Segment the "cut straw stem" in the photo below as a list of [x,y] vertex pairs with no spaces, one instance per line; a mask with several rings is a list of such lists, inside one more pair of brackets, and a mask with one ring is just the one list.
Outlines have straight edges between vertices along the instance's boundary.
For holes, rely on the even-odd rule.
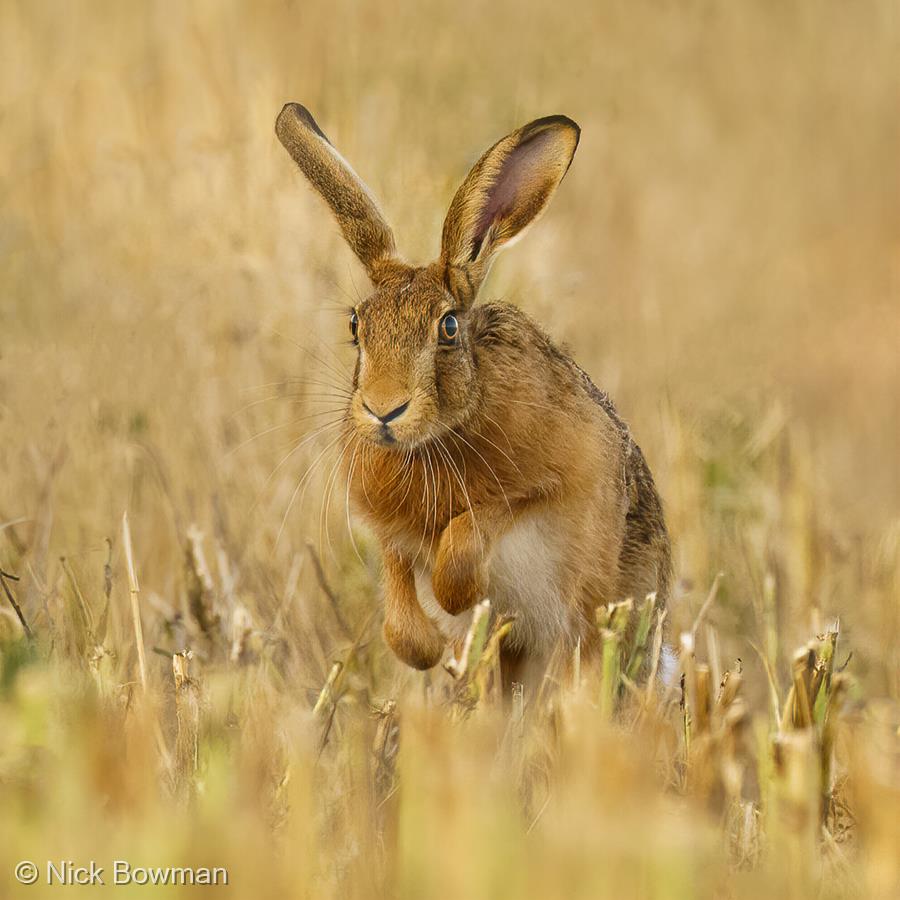
[[647,652],[647,646],[656,600],[656,593],[652,592],[646,596],[639,608],[638,619],[632,651],[626,669],[626,674],[629,679],[635,680],[642,668]]
[[6,582],[6,578],[13,580],[19,580],[14,576],[10,575],[0,570],[0,583],[6,596],[16,615],[28,640],[33,640],[34,635],[23,613],[12,592]]
[[613,713],[619,678],[619,636],[616,631],[609,629],[601,629],[602,649],[602,677],[600,701],[600,713],[605,720],[610,720]]
[[146,691],[147,686],[147,676],[145,652],[140,612],[139,595],[140,590],[134,563],[134,557],[127,511],[123,513],[122,526],[131,601],[131,608],[138,658],[141,686]]

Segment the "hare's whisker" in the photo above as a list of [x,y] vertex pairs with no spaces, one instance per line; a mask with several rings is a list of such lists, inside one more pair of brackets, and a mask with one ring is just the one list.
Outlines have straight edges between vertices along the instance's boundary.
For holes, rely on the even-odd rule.
[[435,440],[435,446],[443,459],[448,478],[448,485],[450,493],[450,508],[447,525],[448,541],[452,548],[452,522],[456,515],[453,498],[453,483],[454,477],[461,490],[463,499],[468,510],[483,553],[483,546],[468,491],[463,479],[449,449],[444,443],[441,437],[437,436]]
[[[470,513],[478,540],[482,556],[484,556],[484,545],[483,536],[477,520],[469,492],[466,483],[466,476],[465,457],[464,453],[460,452],[460,461],[463,467],[461,473],[458,465],[452,459],[452,454],[449,449],[444,445],[449,458],[452,461]],[[459,446],[452,434],[448,434],[457,450],[459,452]]]
[[350,398],[342,394],[336,393],[331,393],[323,391],[317,391],[300,395],[301,401],[310,401],[313,403],[328,401],[333,402],[342,402],[342,409],[347,407]]
[[[464,499],[471,517],[476,534],[478,538],[482,556],[484,555],[484,548],[483,539],[472,504],[471,499],[464,480],[452,455],[440,437],[436,438],[437,445],[446,460],[462,491]],[[451,518],[447,528],[449,528],[453,515],[452,492],[451,494]],[[452,481],[451,483],[451,493],[452,491]]]
[[414,470],[412,464],[413,451],[409,448],[405,453],[403,462],[400,470],[403,476],[397,489],[398,493],[405,487],[404,492],[391,512],[392,517],[403,506],[408,496],[414,482]]
[[506,442],[511,453],[515,450],[513,447],[507,433],[500,422],[485,412],[482,412],[482,416],[496,427]]
[[352,396],[352,379],[342,377],[336,382],[296,375],[287,377],[281,380],[266,382],[241,388],[241,393],[249,393],[260,390],[310,385],[314,385],[345,392],[348,396]]
[[408,454],[408,450],[404,459],[404,463],[399,466],[395,466],[391,477],[382,487],[383,492],[386,494],[391,490],[398,479],[406,474],[405,458]]
[[324,536],[331,558],[336,559],[331,541],[327,514],[340,466],[350,446],[349,437],[333,465],[326,480],[326,484],[321,504],[319,530],[320,548],[322,544],[322,532],[324,523]]
[[[279,425],[273,426],[251,436],[226,452],[226,457],[230,457],[255,440],[282,429],[293,426],[309,418],[308,416],[304,416]],[[345,417],[342,416],[337,419],[319,426],[310,436],[314,436],[319,433],[344,421]]]
[[[286,522],[297,496],[304,484],[304,482],[309,483],[309,477],[319,462],[330,449],[341,440],[343,434],[338,434],[316,457],[306,470],[294,489],[287,508],[282,518],[281,523],[276,538],[274,546],[277,547],[284,529]],[[301,497],[301,507],[302,505],[302,495]],[[303,490],[305,494],[305,486]]]
[[361,459],[361,466],[360,468],[363,493],[367,503],[370,509],[374,508],[368,493],[365,475],[366,473],[366,463],[367,459],[366,452],[369,448],[366,446],[363,447],[363,453]]
[[359,450],[360,438],[355,436],[346,482],[345,497],[345,511],[346,523],[349,537],[355,553],[360,562],[365,564],[357,546],[351,525],[350,514],[349,494],[355,468],[358,449]]
[[481,432],[476,431],[472,433],[484,440],[500,452],[510,463],[516,470],[520,476],[524,477],[524,474],[512,458],[495,443],[489,438]]
[[[248,403],[232,413],[227,417],[226,421],[231,422],[248,410],[259,405],[280,400],[289,406],[303,406],[307,405],[307,398],[302,396],[290,397],[282,395],[274,395],[267,397],[258,399]],[[310,418],[314,416],[322,415],[332,412],[339,412],[343,410],[343,407],[326,410],[320,410],[316,412],[312,412],[303,418]],[[333,400],[339,399],[337,398],[330,398]]]
[[263,484],[264,489],[275,475],[290,458],[299,450],[312,440],[334,427],[338,426],[346,420],[342,417],[315,430],[293,445],[289,451],[279,462],[268,475]]
[[276,330],[272,330],[272,334],[292,344],[302,352],[306,353],[313,360],[326,368],[335,375],[341,378],[351,378],[350,372],[345,369],[342,370],[324,360],[310,349],[294,339]]
[[432,464],[430,466],[431,471],[432,485],[434,489],[434,510],[432,532],[426,559],[430,559],[436,533],[438,526],[438,510],[439,488],[440,483],[439,478],[440,473],[438,472],[437,461],[432,461],[430,449],[426,444],[426,449],[428,453],[429,460]]
[[475,454],[480,458],[494,479],[500,489],[511,515],[512,511],[511,505],[502,484],[493,468],[479,451],[462,435],[451,428],[450,431],[454,433],[461,440],[470,447]]
[[424,507],[424,512],[422,518],[422,537],[413,560],[413,564],[415,565],[424,546],[425,539],[427,535],[429,514],[431,508],[428,493],[428,472],[426,466],[428,464],[428,457],[423,457],[420,451],[427,448],[422,446],[417,456],[422,464],[422,473],[423,495],[422,503]]

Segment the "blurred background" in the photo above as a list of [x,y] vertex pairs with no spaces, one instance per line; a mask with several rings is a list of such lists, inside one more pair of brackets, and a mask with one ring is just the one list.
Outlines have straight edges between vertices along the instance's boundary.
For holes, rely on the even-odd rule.
[[[838,615],[853,673],[873,696],[900,696],[900,502],[900,11],[894,2],[510,2],[369,4],[344,0],[163,3],[1,1],[0,31],[0,568],[15,573],[22,612],[61,652],[71,644],[72,573],[83,595],[102,599],[106,560],[115,573],[109,632],[121,637],[116,677],[136,678],[119,521],[129,511],[142,591],[147,645],[168,653],[185,645],[185,540],[192,525],[203,535],[217,584],[262,636],[277,631],[291,648],[287,693],[320,690],[333,649],[308,610],[322,600],[306,545],[311,542],[351,622],[377,608],[378,560],[364,533],[356,532],[360,558],[351,548],[335,461],[313,430],[335,416],[334,387],[352,367],[344,314],[369,286],[328,215],[274,137],[274,117],[288,99],[303,102],[379,199],[407,259],[425,262],[436,257],[442,219],[456,186],[484,148],[534,116],[565,112],[583,127],[579,153],[548,214],[495,268],[481,296],[514,301],[536,317],[614,399],[648,457],[668,510],[679,582],[669,619],[674,633],[692,622],[717,572],[724,574],[710,617],[719,630],[723,655],[744,658],[749,696],[764,709],[769,688],[757,646],[783,670],[796,643]],[[413,677],[384,656],[374,631],[372,692],[392,696]],[[151,678],[169,679],[170,661],[150,653]],[[12,610],[3,608],[0,629],[18,629]]]

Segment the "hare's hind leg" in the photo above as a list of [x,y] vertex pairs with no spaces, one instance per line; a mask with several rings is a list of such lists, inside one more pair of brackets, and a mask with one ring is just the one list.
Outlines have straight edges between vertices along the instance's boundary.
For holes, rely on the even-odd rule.
[[551,650],[542,650],[523,648],[513,645],[505,644],[501,647],[500,660],[500,670],[502,690],[505,704],[511,700],[517,685],[521,685],[525,702],[529,702],[539,697],[543,691],[552,691],[571,685],[574,673],[572,664],[573,654],[561,643]]
[[619,581],[616,592],[618,599],[632,598],[637,602],[650,593],[656,593],[656,609],[664,609],[668,603],[671,579],[671,545],[664,518],[662,506],[651,475],[642,455],[638,449],[630,472],[629,498],[630,503],[619,561]]
[[527,655],[522,649],[510,646],[507,641],[501,648],[500,655],[500,671],[502,691],[505,700],[511,697],[515,685],[523,685],[527,671]]

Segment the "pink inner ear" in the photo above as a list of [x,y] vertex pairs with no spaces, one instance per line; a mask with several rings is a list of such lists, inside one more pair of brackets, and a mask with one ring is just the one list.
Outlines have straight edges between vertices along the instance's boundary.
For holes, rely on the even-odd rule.
[[484,239],[491,225],[509,215],[513,208],[527,199],[530,190],[535,188],[542,182],[539,177],[545,152],[553,139],[553,134],[549,129],[538,133],[515,148],[506,158],[494,183],[488,193],[488,197],[479,217],[473,240],[472,259],[477,257]]

